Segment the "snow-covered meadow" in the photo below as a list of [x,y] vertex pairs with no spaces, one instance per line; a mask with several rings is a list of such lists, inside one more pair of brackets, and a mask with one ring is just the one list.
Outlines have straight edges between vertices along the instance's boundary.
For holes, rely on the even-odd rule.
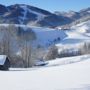
[[[34,68],[36,67],[29,69],[31,68],[25,69],[15,69],[11,68],[10,71],[0,71],[0,90],[90,90],[90,55],[86,55],[82,56],[78,57],[80,56],[78,56],[74,58],[66,58],[65,60],[71,61],[71,60],[73,61],[74,59],[78,61],[79,61],[79,62],[68,64],[70,63],[61,65],[59,64],[58,66],[54,66],[55,62],[56,64],[57,62],[57,60],[52,61],[50,62],[49,60],[49,63],[46,67],[38,67]],[[63,59],[60,59],[58,62],[58,63],[62,62]],[[51,67],[49,64],[52,64]],[[83,62],[82,60],[83,58]]]

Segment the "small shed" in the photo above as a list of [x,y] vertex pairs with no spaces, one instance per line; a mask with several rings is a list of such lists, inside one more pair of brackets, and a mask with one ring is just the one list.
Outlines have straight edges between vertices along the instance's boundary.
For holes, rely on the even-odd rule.
[[0,70],[9,70],[10,64],[10,62],[7,56],[5,55],[0,55]]

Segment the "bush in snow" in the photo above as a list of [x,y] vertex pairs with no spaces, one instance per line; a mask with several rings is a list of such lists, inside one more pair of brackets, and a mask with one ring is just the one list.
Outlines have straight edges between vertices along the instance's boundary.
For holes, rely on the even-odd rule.
[[81,48],[80,49],[81,54],[90,54],[90,42],[84,42]]
[[67,47],[63,49],[62,47],[61,50],[59,52],[58,56],[59,58],[64,57],[77,56],[79,55],[90,54],[90,42],[86,42],[79,44],[78,47],[75,47],[71,48],[73,47],[69,48]]
[[10,58],[11,67],[13,67],[22,68],[20,67],[24,68],[26,63],[26,62],[23,60],[24,59],[19,56],[15,55],[11,57]]
[[45,60],[49,60],[54,59],[58,57],[58,50],[56,46],[53,46],[49,47],[48,51],[44,57]]
[[64,57],[68,57],[81,55],[81,51],[80,53],[79,49],[73,49],[75,50],[69,49],[63,49],[59,52],[58,56],[59,58]]

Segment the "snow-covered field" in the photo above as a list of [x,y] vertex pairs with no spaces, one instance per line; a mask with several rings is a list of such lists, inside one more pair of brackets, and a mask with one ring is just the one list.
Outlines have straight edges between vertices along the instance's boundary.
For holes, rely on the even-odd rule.
[[[69,64],[70,63],[63,65],[53,66],[54,65],[52,64],[58,63],[57,62],[57,60],[54,61],[49,62],[49,63],[53,65],[51,66],[49,67],[40,67],[29,69],[29,68],[25,70],[26,69],[10,69],[10,71],[0,71],[0,90],[90,90],[90,59],[90,55],[86,55],[82,56],[78,57],[80,56],[78,56],[74,58],[66,58],[66,60],[72,59],[70,61],[72,60],[73,62],[74,59],[78,61],[82,61],[80,62]],[[59,64],[61,59],[62,62],[62,60],[61,58],[60,60],[58,60],[59,62]],[[83,61],[81,60],[84,59]]]
[[57,66],[69,64],[75,63],[87,60],[88,58],[90,61],[90,55],[79,55],[81,56],[77,56],[67,57],[61,58],[57,58],[54,60],[47,61],[48,65],[45,66]]

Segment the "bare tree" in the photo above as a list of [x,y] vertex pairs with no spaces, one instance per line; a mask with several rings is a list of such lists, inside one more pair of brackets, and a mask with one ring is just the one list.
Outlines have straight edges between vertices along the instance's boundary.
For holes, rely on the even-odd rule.
[[[18,49],[21,50],[22,57],[19,56],[19,58],[22,58],[22,62],[25,63],[26,68],[27,67],[31,66],[31,62],[33,62],[31,59],[31,55],[32,45],[32,41],[36,39],[36,35],[35,34],[32,30],[33,29],[28,28],[24,27],[26,28],[23,28],[16,26],[12,24],[8,25],[10,26],[6,26],[0,27],[0,32],[2,36],[0,44],[0,48],[1,54],[5,54],[6,55],[12,59],[13,57],[16,58],[14,57],[18,58],[18,56],[14,53],[13,49],[14,47],[13,46],[14,44],[12,43],[17,42],[18,46]],[[17,59],[14,59],[14,63],[15,61]]]
[[54,59],[58,57],[58,50],[56,46],[55,45],[51,46],[48,50],[48,51],[44,57],[44,59],[49,60]]
[[32,66],[31,63],[32,62],[31,57],[32,41],[36,39],[36,35],[35,34],[32,30],[33,29],[27,28],[24,30],[23,28],[19,27],[18,32],[17,31],[18,38],[21,43],[20,49],[21,48],[22,55],[25,61],[26,62],[25,67],[29,67]]
[[13,45],[12,47],[14,40],[14,39],[16,36],[16,29],[17,29],[15,25],[11,24],[7,26],[0,26],[0,34],[1,32],[0,38],[1,36],[0,45],[0,51],[1,53],[0,54],[4,54],[8,56],[11,62],[13,62],[14,53],[13,50]]

